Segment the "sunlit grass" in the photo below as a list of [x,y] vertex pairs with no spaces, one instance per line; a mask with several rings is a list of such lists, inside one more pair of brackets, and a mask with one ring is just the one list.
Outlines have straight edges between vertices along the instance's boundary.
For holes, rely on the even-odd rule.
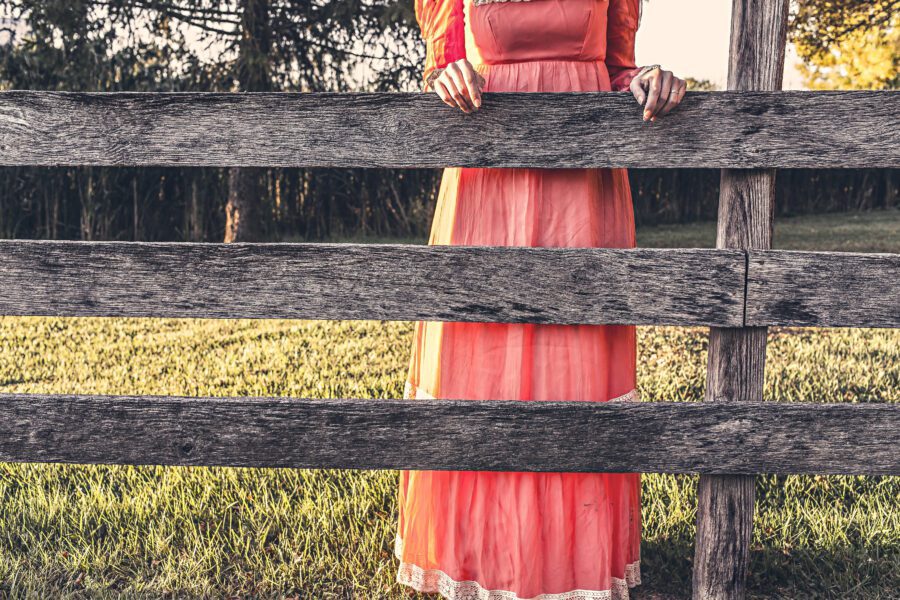
[[[402,597],[392,580],[395,566],[390,550],[395,521],[396,472],[4,465],[0,479],[0,578],[10,590],[36,589],[42,594],[83,589],[197,595],[306,593],[311,597]],[[0,371],[6,392],[75,392],[207,395],[259,395],[380,398],[399,397],[412,330],[409,323],[0,318]],[[753,582],[758,590],[778,586],[796,590],[858,590],[870,594],[900,586],[900,483],[896,478],[760,477]],[[900,401],[900,333],[887,330],[801,330],[771,333],[765,397],[799,401]],[[647,588],[685,591],[689,576],[696,502],[693,477],[646,475],[644,479],[644,577]],[[697,401],[703,394],[707,335],[702,328],[640,327],[639,387],[647,400]]]
[[[394,579],[397,564],[391,552],[396,522],[396,471],[380,471],[36,465],[0,465],[0,595],[43,597],[197,597],[408,598]],[[256,395],[379,398],[401,397],[413,326],[408,323],[308,321],[0,318],[0,388],[3,392],[192,395]],[[758,477],[751,583],[753,597],[895,598],[900,585],[900,479],[887,477]],[[900,402],[900,332],[890,329],[770,329],[765,386],[765,399],[811,402]],[[684,597],[689,589],[696,501],[694,476],[644,475],[643,484],[642,596],[653,590]],[[639,385],[645,400],[697,401],[703,397],[708,336],[704,328],[639,327]]]

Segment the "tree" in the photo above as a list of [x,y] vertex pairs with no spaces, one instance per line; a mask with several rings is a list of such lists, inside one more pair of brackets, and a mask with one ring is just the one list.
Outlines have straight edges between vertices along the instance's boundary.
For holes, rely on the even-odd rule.
[[686,79],[687,89],[691,91],[716,91],[718,88],[714,83],[706,79],[696,79],[692,77],[687,77]]
[[[413,18],[410,3],[377,3],[361,0],[0,0],[0,15],[9,14],[12,22],[25,23],[29,35],[0,47],[0,82],[22,89],[45,89],[95,91],[142,90],[174,91],[348,91],[356,85],[379,89],[397,89],[418,80],[419,61],[407,30]],[[231,169],[227,174],[225,241],[255,240],[271,233],[272,194],[267,191],[271,169]],[[367,62],[377,64],[375,71],[362,68]]]
[[900,0],[803,0],[796,5],[791,21],[791,38],[804,64],[800,67],[807,83],[813,89],[896,89],[900,83]]
[[[235,0],[229,3],[206,0],[110,0],[109,6],[127,16],[129,23],[149,14],[157,30],[165,30],[171,20],[193,29],[206,44],[218,48],[219,55],[211,61],[214,73],[225,74],[225,81],[216,86],[236,91],[265,92],[277,89],[295,89],[310,91],[347,89],[352,77],[351,68],[359,66],[360,60],[373,57],[353,48],[365,48],[375,40],[384,52],[383,18],[393,12],[383,6],[359,1],[333,0]],[[229,171],[226,213],[225,242],[252,241],[266,235],[272,210],[263,203],[267,168],[234,168]],[[193,56],[193,64],[201,64],[200,56]]]
[[[269,92],[272,87],[270,58],[272,54],[272,32],[270,28],[270,11],[269,0],[239,0],[241,34],[238,43],[238,52],[234,67],[236,78],[242,91],[255,92]],[[263,201],[262,180],[267,170],[256,168],[232,168],[229,172],[229,189],[226,212],[225,242],[256,241],[260,236],[263,225]]]

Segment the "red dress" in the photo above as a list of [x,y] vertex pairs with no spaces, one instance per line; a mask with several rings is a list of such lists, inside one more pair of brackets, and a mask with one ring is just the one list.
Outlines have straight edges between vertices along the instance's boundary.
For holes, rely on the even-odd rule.
[[[640,584],[640,475],[635,473],[511,472],[405,470],[400,472],[399,522],[394,551],[400,562],[396,581],[423,592],[436,592],[449,600],[587,600],[628,598],[629,588]],[[465,57],[486,80],[485,91],[509,92],[626,90],[635,73],[634,44],[641,0],[416,0],[416,14],[427,44],[426,82],[448,63]],[[542,401],[563,400],[598,402],[636,400],[636,341],[634,325],[555,325],[418,322],[415,331],[405,396],[411,398]],[[627,172],[623,169],[507,169],[449,168],[444,171],[429,243],[444,245],[591,247],[635,248],[634,218]]]

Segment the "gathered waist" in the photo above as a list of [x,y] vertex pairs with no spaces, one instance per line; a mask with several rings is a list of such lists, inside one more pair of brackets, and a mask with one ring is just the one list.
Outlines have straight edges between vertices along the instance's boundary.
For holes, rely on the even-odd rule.
[[484,67],[491,67],[507,65],[533,64],[537,65],[542,64],[555,64],[562,63],[585,64],[595,64],[605,70],[607,69],[605,59],[578,59],[556,58],[546,58],[538,59],[528,58],[530,59],[494,61],[472,61],[473,67],[483,66]]
[[610,91],[611,87],[609,72],[604,60],[554,59],[531,59],[527,60],[503,62],[483,62],[473,63],[473,68],[486,79],[484,91],[499,92],[523,92],[527,91],[544,92]]

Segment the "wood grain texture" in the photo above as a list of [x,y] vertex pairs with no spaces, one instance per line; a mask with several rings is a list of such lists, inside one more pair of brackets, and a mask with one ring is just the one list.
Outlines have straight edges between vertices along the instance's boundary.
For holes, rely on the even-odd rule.
[[733,0],[729,57],[728,90],[777,91],[782,89],[785,58],[789,8],[789,0]]
[[747,324],[773,324],[801,326],[900,327],[900,254],[868,254],[832,252],[773,251],[763,252],[750,251],[749,256],[747,295]]
[[[755,500],[755,475],[728,474],[724,475],[701,475],[698,485],[698,504],[693,589],[693,597],[697,600],[744,598]],[[716,247],[723,249],[768,249],[772,245],[776,171],[772,169],[750,169],[746,170],[722,170]],[[724,328],[714,327],[710,329],[705,402],[762,402],[766,352],[767,327]]]
[[[697,532],[695,542],[693,593],[695,599],[727,599],[743,597],[747,572],[749,567],[749,548],[752,537],[752,518],[754,513],[756,477],[752,474],[742,474],[736,471],[725,475],[701,474],[698,484]],[[710,329],[705,403],[721,405],[725,403],[740,406],[760,403],[762,398],[766,350],[767,327],[720,328],[714,327]],[[741,437],[735,434],[734,443],[740,443]],[[780,444],[782,440],[772,439],[772,444]],[[739,238],[726,238],[725,242],[732,241]],[[747,236],[746,230],[739,236]]]
[[242,166],[417,167],[707,167],[711,168],[826,167],[868,168],[900,166],[900,91],[779,92],[689,92],[677,111],[655,123],[641,121],[641,109],[629,93],[486,93],[482,109],[471,116],[445,106],[435,94],[299,94],[115,93],[97,94],[13,91],[0,93],[0,165]]
[[771,249],[774,227],[775,182],[776,171],[772,169],[723,169],[720,176],[720,193],[717,224],[717,248],[748,249]]
[[[741,600],[745,597],[755,498],[755,476],[735,473],[725,475],[701,475],[698,487],[698,504],[692,591],[693,600]],[[729,90],[778,90],[782,87],[789,5],[788,0],[733,0],[728,83]],[[722,170],[717,239],[717,248],[770,249],[772,242],[775,193],[775,168],[789,165],[770,163],[765,165],[745,164],[750,170]],[[755,403],[762,401],[767,331],[766,327],[747,327],[736,329],[711,327],[705,401],[713,403],[732,402]]]
[[722,252],[709,249],[627,249],[328,244],[213,244],[96,242],[0,241],[0,315],[413,320],[554,323],[719,324],[728,326],[742,323],[745,258],[740,251]]
[[378,469],[438,469],[608,472],[823,473],[900,474],[900,406],[890,404],[684,403],[428,400],[319,400],[276,398],[201,398],[16,395],[0,395],[0,461],[39,462]]
[[746,579],[749,568],[749,547],[753,535],[752,531],[755,497],[756,475],[711,475],[701,474],[698,486],[697,512],[698,516],[695,544],[694,571],[692,583],[694,598],[729,600],[743,598],[746,594]]

